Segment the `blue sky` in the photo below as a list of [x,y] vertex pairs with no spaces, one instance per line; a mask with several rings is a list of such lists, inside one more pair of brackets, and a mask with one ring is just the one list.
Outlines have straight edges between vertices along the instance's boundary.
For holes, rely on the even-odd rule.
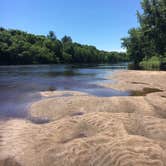
[[25,31],[37,34],[42,34],[46,35],[50,29],[51,30],[55,31],[58,38],[62,38],[65,34],[71,36],[74,41],[79,42],[83,44],[95,45],[99,49],[112,51],[115,50],[121,50],[121,43],[120,39],[127,35],[128,30],[132,27],[137,27],[138,25],[136,17],[136,10],[140,10],[140,0],[0,0],[0,26],[7,28],[20,29]]

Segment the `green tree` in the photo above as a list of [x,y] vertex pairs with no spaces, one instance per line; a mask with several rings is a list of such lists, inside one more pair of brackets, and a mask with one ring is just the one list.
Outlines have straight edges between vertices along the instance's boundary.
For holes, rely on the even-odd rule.
[[48,33],[47,37],[52,40],[57,40],[57,38],[54,32],[55,31],[49,31],[49,35]]
[[165,34],[166,26],[166,1],[164,0],[144,0],[141,2],[142,10],[143,8],[143,13],[137,12],[137,15],[140,26],[139,28],[134,28],[129,31],[129,35],[127,38],[123,38],[122,41],[122,46],[126,48],[129,56],[136,64],[138,64],[142,61],[150,59],[152,57],[157,56],[162,61],[163,58],[166,51],[166,32]]
[[67,63],[101,63],[105,62],[107,63],[112,62],[116,62],[124,60],[120,53],[103,52],[99,50],[94,46],[84,45],[77,43],[73,43],[71,38],[67,36],[63,38],[62,42],[56,38],[55,33],[52,31],[46,36],[30,34],[19,30],[0,28],[0,65],[21,64],[32,64]]
[[61,39],[62,43],[68,43],[68,42],[72,43],[72,38],[70,36],[66,36],[66,35]]

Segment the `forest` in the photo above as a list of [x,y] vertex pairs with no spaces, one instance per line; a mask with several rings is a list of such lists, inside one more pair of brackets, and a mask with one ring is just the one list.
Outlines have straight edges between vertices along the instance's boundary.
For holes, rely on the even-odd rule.
[[83,45],[72,41],[71,37],[65,35],[60,41],[56,36],[54,31],[49,31],[48,36],[40,35],[36,35],[28,33],[23,31],[11,29],[6,29],[2,27],[0,29],[0,65],[6,65],[29,64],[45,64],[68,63],[114,63],[127,61],[128,59],[125,53],[101,51],[96,48],[97,47],[87,45]]
[[130,29],[128,33],[128,37],[124,38],[122,38],[122,46],[127,49],[127,54],[132,61],[134,62],[135,66],[137,66],[141,67],[145,69],[153,69],[162,68],[166,69],[166,0],[145,0],[141,1],[142,12],[137,12],[137,16],[140,27]]

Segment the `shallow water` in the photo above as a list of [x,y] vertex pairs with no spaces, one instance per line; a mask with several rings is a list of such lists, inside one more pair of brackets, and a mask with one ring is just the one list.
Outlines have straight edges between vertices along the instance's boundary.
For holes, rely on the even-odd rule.
[[111,96],[127,96],[130,94],[127,92],[123,92],[103,87],[96,84],[98,83],[111,82],[111,80],[107,80],[106,77],[111,74],[118,70],[127,69],[127,64],[121,63],[122,64],[106,65],[39,65],[17,66],[1,66],[0,69],[0,118],[8,118],[12,117],[23,118],[27,117],[27,108],[31,103],[40,99],[39,93],[40,91],[55,90],[71,90],[85,92],[97,96],[102,96],[106,97]]

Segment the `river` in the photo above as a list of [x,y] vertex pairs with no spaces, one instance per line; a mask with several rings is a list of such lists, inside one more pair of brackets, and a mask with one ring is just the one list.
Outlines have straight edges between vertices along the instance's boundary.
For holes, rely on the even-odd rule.
[[128,96],[129,94],[128,92],[124,92],[102,87],[98,85],[98,83],[111,82],[113,80],[108,80],[107,76],[117,71],[122,69],[127,70],[128,68],[126,63],[121,63],[119,64],[112,64],[102,65],[104,64],[96,65],[36,65],[31,65],[21,66],[23,65],[15,66],[1,66],[0,69],[0,118],[6,119],[11,118],[26,118],[27,114],[28,106],[33,102],[41,99],[39,92],[43,91],[56,90],[68,90],[86,92],[92,95],[99,96],[107,97],[114,96]]

